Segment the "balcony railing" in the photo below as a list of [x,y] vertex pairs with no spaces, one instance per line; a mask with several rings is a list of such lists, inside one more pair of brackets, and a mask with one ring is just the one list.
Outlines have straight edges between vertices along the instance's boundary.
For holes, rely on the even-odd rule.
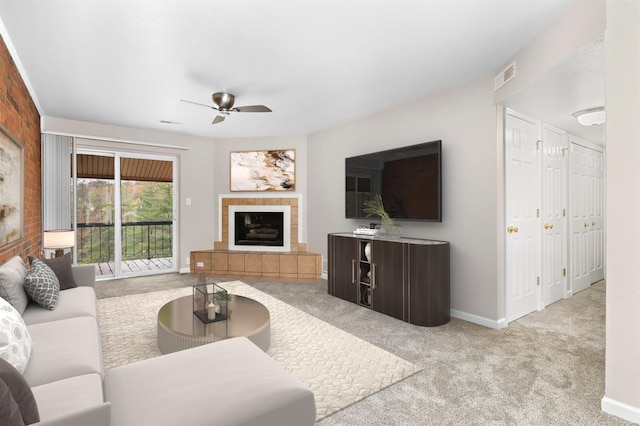
[[[146,222],[130,222],[122,224],[122,260],[151,259],[168,257],[172,256],[173,239],[172,221],[148,221]],[[115,253],[114,224],[77,224],[77,249],[78,263],[87,264],[106,262],[111,262],[115,260]]]

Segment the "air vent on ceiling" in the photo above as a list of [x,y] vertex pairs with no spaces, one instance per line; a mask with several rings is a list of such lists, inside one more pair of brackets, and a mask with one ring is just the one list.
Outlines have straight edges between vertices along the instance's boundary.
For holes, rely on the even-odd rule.
[[500,87],[504,86],[507,82],[514,78],[516,74],[516,63],[515,61],[508,66],[501,72],[495,77],[495,90],[497,91]]

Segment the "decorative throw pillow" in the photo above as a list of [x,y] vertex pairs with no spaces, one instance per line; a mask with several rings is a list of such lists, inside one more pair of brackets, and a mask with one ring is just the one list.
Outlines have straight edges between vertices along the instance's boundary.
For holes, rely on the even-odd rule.
[[58,279],[49,266],[39,259],[33,259],[32,265],[25,278],[24,287],[28,295],[39,305],[50,310],[54,310],[57,304],[60,288]]
[[25,424],[22,418],[18,404],[14,399],[8,386],[0,379],[0,425],[7,426],[24,426]]
[[27,273],[26,267],[21,257],[15,256],[1,266],[0,267],[0,297],[8,301],[21,315],[25,310],[29,301],[28,297],[23,285],[25,277]]
[[0,299],[0,358],[6,360],[17,370],[21,373],[23,373],[29,361],[33,346],[33,342],[26,326],[22,318],[15,308],[3,299]]
[[[0,358],[0,381],[5,383],[10,391],[14,401],[17,403],[22,421],[27,425],[34,423],[39,422],[40,418],[36,401],[34,396],[30,387],[22,375],[8,362]],[[0,424],[5,424],[0,421]]]
[[[52,269],[59,281],[60,290],[64,290],[77,287],[78,286],[72,272],[72,264],[71,253],[68,253],[60,257],[45,259],[39,259]],[[30,264],[33,264],[34,257],[28,256]]]

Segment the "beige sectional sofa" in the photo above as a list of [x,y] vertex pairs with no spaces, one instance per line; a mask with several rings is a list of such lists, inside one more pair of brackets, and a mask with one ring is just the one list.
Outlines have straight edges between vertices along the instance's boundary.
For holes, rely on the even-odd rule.
[[98,322],[95,289],[95,270],[91,265],[71,268],[78,287],[60,291],[57,307],[53,310],[48,310],[31,301],[22,316],[33,341],[33,351],[23,375],[33,392],[38,408],[42,425],[110,425],[110,404],[105,401],[102,383],[104,374]]
[[22,316],[33,342],[33,351],[23,374],[35,397],[40,417],[39,425],[81,426],[176,425],[180,424],[197,425],[312,425],[315,420],[315,401],[312,393],[294,377],[246,338],[234,338],[114,368],[104,372],[103,367],[93,266],[77,266],[72,269],[78,287],[60,291],[57,307],[50,311],[30,301]]

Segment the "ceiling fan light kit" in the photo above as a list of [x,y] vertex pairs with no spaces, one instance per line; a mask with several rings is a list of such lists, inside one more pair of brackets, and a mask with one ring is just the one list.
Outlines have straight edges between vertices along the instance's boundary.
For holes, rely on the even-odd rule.
[[218,114],[213,120],[212,124],[217,124],[223,122],[228,115],[232,112],[234,113],[239,112],[272,112],[271,109],[263,105],[255,105],[234,107],[235,97],[233,94],[226,92],[217,92],[212,94],[212,100],[215,106],[208,105],[186,100],[180,100],[183,102],[189,103],[217,110]]
[[582,126],[596,126],[605,123],[606,117],[605,109],[602,105],[602,107],[598,107],[579,111],[572,114]]

